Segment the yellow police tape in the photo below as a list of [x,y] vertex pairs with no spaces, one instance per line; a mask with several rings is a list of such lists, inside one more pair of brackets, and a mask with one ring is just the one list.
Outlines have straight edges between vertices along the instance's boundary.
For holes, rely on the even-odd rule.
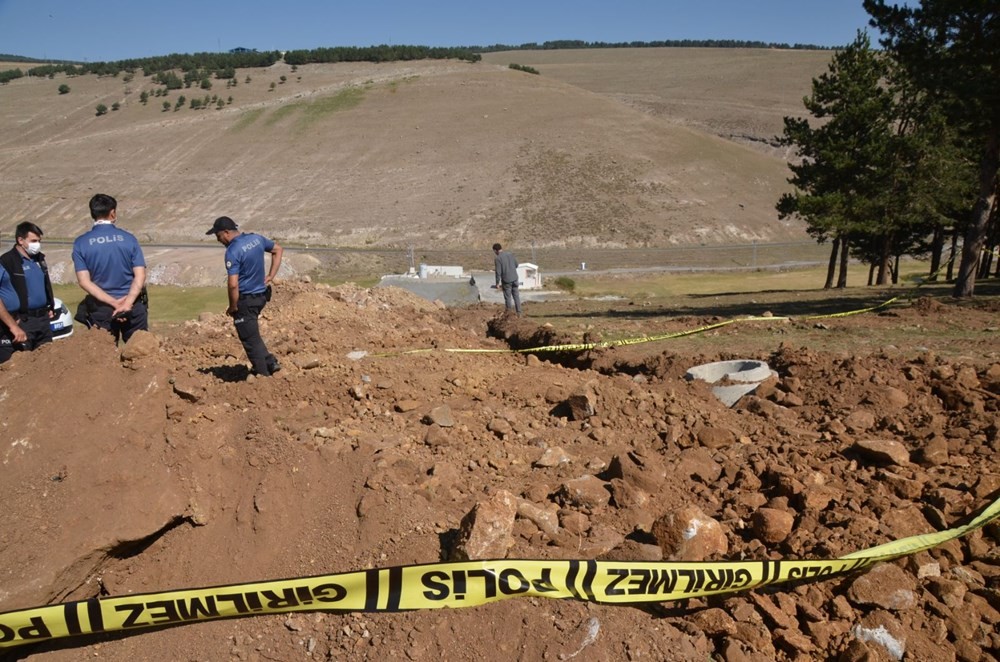
[[967,523],[945,531],[914,536],[856,552],[834,560],[779,560],[688,562],[644,562],[576,560],[500,560],[442,563],[365,570],[320,576],[83,600],[9,612],[0,614],[0,649],[84,634],[121,631],[234,617],[308,611],[351,611],[380,612],[476,606],[518,596],[568,598],[606,604],[630,604],[668,601],[735,592],[791,581],[825,579],[859,570],[875,563],[926,550],[981,527],[1000,516],[1000,498]]
[[372,358],[383,358],[439,351],[454,353],[482,354],[487,353],[536,353],[559,352],[577,352],[603,348],[619,347],[666,340],[693,335],[741,322],[756,322],[785,321],[796,319],[804,321],[845,317],[879,310],[896,302],[900,297],[895,297],[875,306],[838,313],[798,317],[760,317],[754,316],[732,319],[696,328],[671,333],[589,343],[578,343],[515,349],[509,348],[497,349],[475,348],[422,348],[402,351],[370,354]]

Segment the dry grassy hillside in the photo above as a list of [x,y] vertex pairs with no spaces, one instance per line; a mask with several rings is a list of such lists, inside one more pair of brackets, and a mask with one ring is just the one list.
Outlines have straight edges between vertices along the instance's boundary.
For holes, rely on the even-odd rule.
[[[166,100],[175,105],[178,96],[234,98],[222,108],[163,110],[161,96],[140,104],[140,92],[157,87],[140,73],[128,83],[119,78],[18,79],[0,89],[0,191],[7,204],[9,224],[25,219],[38,220],[49,236],[72,237],[87,226],[86,200],[96,191],[113,193],[121,202],[121,223],[148,241],[198,241],[211,218],[224,213],[284,241],[351,246],[428,246],[483,247],[494,241],[535,242],[540,246],[585,245],[626,246],[803,238],[801,224],[777,221],[773,204],[787,187],[783,160],[680,124],[699,123],[644,111],[621,101],[622,90],[602,95],[556,79],[513,71],[504,64],[425,61],[409,63],[308,65],[294,71],[282,62],[266,70],[240,70],[235,89],[215,80],[211,90],[174,90]],[[773,103],[758,96],[745,102],[748,121],[761,122]],[[720,90],[738,72],[731,67],[718,69]],[[95,106],[117,102],[122,109],[97,117]],[[711,89],[711,76],[701,76],[694,96]],[[786,77],[777,61],[765,58],[777,78]],[[741,51],[724,53],[723,60],[759,55]],[[592,57],[629,55],[623,51],[595,51]],[[613,60],[590,65],[594,71],[617,66]],[[69,95],[56,93],[62,82],[73,88]],[[784,53],[812,61],[812,53]],[[641,98],[640,76],[631,95]],[[662,57],[665,72],[675,54]],[[797,77],[804,65],[787,68]]]
[[756,147],[768,153],[787,156],[787,149],[776,146],[774,138],[782,133],[784,116],[804,116],[802,98],[810,93],[812,79],[825,72],[833,53],[827,51],[797,51],[770,49],[648,48],[644,49],[602,49],[525,51],[484,54],[484,61],[499,64],[515,63],[534,67],[543,75],[591,91],[600,93],[664,119]]

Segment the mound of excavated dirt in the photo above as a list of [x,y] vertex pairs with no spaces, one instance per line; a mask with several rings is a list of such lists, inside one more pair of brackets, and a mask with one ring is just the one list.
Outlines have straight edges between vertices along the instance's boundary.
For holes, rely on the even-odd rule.
[[[518,517],[501,545],[509,558],[714,559],[830,558],[914,534],[947,528],[1000,494],[1000,364],[952,363],[925,352],[919,360],[824,353],[784,346],[766,358],[779,375],[729,410],[713,397],[707,384],[683,380],[687,367],[719,357],[681,357],[661,348],[631,362],[592,352],[580,356],[443,353],[445,347],[500,349],[559,337],[527,319],[494,318],[496,307],[447,310],[399,290],[282,283],[262,319],[263,336],[285,368],[271,380],[251,377],[228,318],[210,314],[162,337],[141,334],[120,353],[104,333],[86,331],[0,366],[0,400],[3,404],[0,497],[7,518],[0,530],[0,612],[65,600],[431,562],[476,551],[454,547],[461,521],[478,504],[516,496]],[[133,634],[93,636],[13,652],[48,659],[498,659],[700,659],[987,660],[1000,655],[1000,530],[994,523],[960,540],[850,577],[639,609],[530,598],[467,609],[391,614],[297,614],[200,623]],[[693,514],[711,521],[717,534],[699,547],[672,540],[670,524]],[[434,351],[378,356],[418,347]]]

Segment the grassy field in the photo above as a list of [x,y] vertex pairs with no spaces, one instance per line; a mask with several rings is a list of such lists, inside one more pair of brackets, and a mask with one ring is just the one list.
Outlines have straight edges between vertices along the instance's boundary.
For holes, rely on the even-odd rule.
[[[783,271],[723,272],[633,274],[613,274],[589,273],[569,278],[573,284],[572,294],[584,301],[594,299],[619,299],[640,302],[647,306],[675,306],[681,298],[702,299],[706,297],[761,293],[762,298],[781,298],[782,293],[814,293],[818,296],[837,295],[854,292],[860,297],[873,290],[864,286],[867,280],[867,266],[855,265],[849,268],[848,290],[824,291],[825,269],[817,267]],[[149,287],[151,323],[170,325],[197,318],[202,312],[222,312],[226,306],[226,290],[221,287],[176,287],[155,285]],[[73,311],[83,297],[83,291],[74,284],[55,284],[55,294]],[[919,277],[927,272],[927,265],[912,261],[903,266],[901,284],[896,288],[910,290]],[[373,287],[379,282],[377,277],[350,279],[360,287]],[[324,281],[333,286],[344,283],[344,278]],[[547,289],[555,289],[550,278]]]
[[[203,312],[223,313],[227,305],[227,291],[221,287],[188,287],[150,286],[148,290],[150,299],[149,312],[151,328],[155,331],[197,318]],[[74,284],[55,284],[53,288],[56,297],[61,299],[74,314],[77,306],[84,296],[84,292]]]
[[[586,276],[573,278],[574,285],[573,292],[582,297],[617,296],[624,298],[653,300],[661,298],[765,292],[821,290],[826,278],[825,266],[790,270],[776,270],[643,275],[630,274]],[[901,267],[900,287],[916,282],[918,278],[928,272],[928,264],[910,261]],[[848,285],[853,289],[867,284],[868,267],[860,264],[850,266],[848,270]]]

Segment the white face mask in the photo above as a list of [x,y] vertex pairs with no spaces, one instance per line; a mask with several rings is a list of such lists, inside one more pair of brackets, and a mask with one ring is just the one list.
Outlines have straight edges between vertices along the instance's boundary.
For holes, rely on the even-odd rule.
[[33,256],[39,254],[41,251],[41,242],[36,241],[27,243],[26,247],[26,251],[29,255]]

